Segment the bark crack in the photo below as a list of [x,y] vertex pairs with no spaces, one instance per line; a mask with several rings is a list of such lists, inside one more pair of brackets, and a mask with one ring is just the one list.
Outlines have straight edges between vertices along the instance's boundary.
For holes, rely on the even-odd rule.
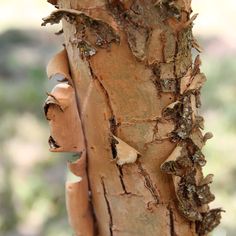
[[[176,38],[175,47],[174,62],[174,73],[175,79],[178,79],[177,70],[177,64],[176,66],[177,62],[177,57],[179,48],[178,41]],[[177,37],[178,39],[178,34]],[[179,89],[178,87],[177,89]]]
[[112,215],[111,208],[109,201],[107,197],[107,192],[103,178],[102,176],[101,178],[101,182],[103,189],[104,198],[106,203],[109,217],[109,224],[110,236],[113,236],[113,229],[112,231],[113,225],[113,219]]
[[136,119],[132,118],[132,119],[128,121],[124,121],[119,124],[128,125],[132,125],[138,123],[151,123],[155,122],[160,119],[162,118],[160,117],[154,117],[156,118],[142,119]]
[[91,64],[88,62],[89,69],[90,71],[91,77],[97,81],[104,94],[107,105],[110,112],[110,114],[111,118],[109,118],[114,120],[115,119],[114,112],[112,108],[112,107],[109,95],[107,91],[102,83],[97,76],[93,71]]
[[124,192],[124,194],[131,194],[131,192],[128,192],[125,185],[123,178],[123,172],[122,167],[117,165],[118,171],[119,169],[119,173],[120,175],[119,176],[122,188]]
[[[109,109],[110,115],[110,120],[109,118],[110,126],[110,130],[113,135],[117,135],[117,125],[113,109],[111,103],[111,101],[109,95],[107,91],[102,83],[93,71],[93,70],[90,63],[88,62],[89,67],[92,78],[96,80],[98,83],[100,87],[104,94],[108,109]],[[124,192],[124,194],[129,194],[131,193],[127,191],[123,178],[123,176],[122,167],[121,167],[117,165],[116,166],[119,172],[119,177],[122,188]],[[112,148],[112,142],[111,144],[111,150]]]
[[150,192],[154,199],[154,204],[156,205],[160,203],[159,196],[159,195],[156,188],[155,187],[153,183],[149,174],[148,174],[147,170],[144,169],[140,161],[141,160],[137,160],[136,162],[140,173],[144,178],[144,185],[149,191]]
[[170,232],[170,236],[176,236],[175,231],[174,219],[173,212],[170,206],[168,207],[169,213],[169,220]]

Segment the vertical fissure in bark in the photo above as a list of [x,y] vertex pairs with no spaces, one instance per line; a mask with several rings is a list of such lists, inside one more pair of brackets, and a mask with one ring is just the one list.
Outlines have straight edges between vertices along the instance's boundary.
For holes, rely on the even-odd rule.
[[131,193],[127,191],[123,178],[123,173],[122,166],[119,166],[117,163],[116,165],[119,171],[119,176],[122,188],[124,192],[124,194],[131,194]]
[[[116,121],[114,112],[112,107],[111,102],[109,95],[107,91],[100,80],[99,79],[94,72],[89,62],[89,67],[92,78],[97,80],[98,83],[103,92],[110,114],[109,123],[110,127],[110,131],[112,135],[117,135],[117,123]],[[122,167],[117,164],[116,165],[117,169],[119,173],[119,178],[123,191],[124,194],[129,194],[129,193],[126,188],[123,178],[123,174]],[[116,146],[116,141],[112,136],[111,139],[111,150],[113,158],[114,159],[115,159],[117,155]]]
[[[174,73],[175,79],[178,79],[177,70],[177,66],[176,65],[177,61],[178,47],[178,36],[177,36],[175,44],[175,48],[174,63]],[[178,92],[178,90],[180,88],[176,88]]]
[[110,124],[110,130],[112,134],[117,135],[117,127],[118,125],[115,118],[114,113],[109,120]]
[[112,121],[112,127],[110,127],[111,131],[115,133],[116,133],[116,129],[115,126],[116,122],[114,112],[112,107],[110,98],[108,93],[106,89],[100,80],[93,71],[91,65],[89,64],[90,71],[93,79],[95,79],[98,83],[100,87],[103,92],[107,105],[108,109],[110,113],[110,117],[109,120],[111,125],[111,119]]
[[155,186],[154,185],[152,180],[148,172],[143,167],[140,161],[140,160],[137,159],[136,163],[139,170],[139,173],[143,176],[144,180],[144,185],[148,190],[151,194],[154,200],[154,205],[156,205],[160,203],[159,196],[159,195]]
[[111,210],[111,207],[107,196],[107,192],[106,187],[102,176],[101,178],[101,186],[102,184],[104,198],[107,206],[107,209],[109,217],[109,226],[110,236],[113,236],[113,218]]
[[174,221],[174,217],[173,212],[170,206],[168,207],[169,213],[169,217],[170,231],[170,236],[176,236],[175,229]]
[[148,67],[152,68],[151,69],[153,74],[152,80],[152,84],[153,83],[156,90],[157,95],[158,99],[161,99],[161,85],[159,80],[160,78],[160,65],[155,63],[156,64],[154,64]]
[[164,63],[165,60],[165,45],[166,47],[165,35],[163,31],[160,36],[161,38],[162,47],[161,52],[161,58]]

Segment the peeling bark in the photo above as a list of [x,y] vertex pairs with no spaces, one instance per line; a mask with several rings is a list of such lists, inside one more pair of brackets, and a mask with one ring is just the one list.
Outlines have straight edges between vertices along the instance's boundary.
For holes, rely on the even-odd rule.
[[50,94],[45,104],[45,114],[51,126],[51,135],[49,141],[52,151],[63,151],[81,153],[80,159],[73,163],[67,163],[71,172],[82,178],[81,182],[69,185],[68,196],[68,208],[69,218],[76,235],[95,236],[135,236],[144,235],[185,236],[206,235],[220,223],[221,209],[209,209],[208,203],[215,199],[208,186],[212,181],[213,175],[203,176],[202,168],[207,162],[201,150],[207,140],[212,137],[211,133],[202,134],[204,119],[197,113],[200,106],[200,91],[206,79],[200,69],[201,61],[198,55],[193,63],[191,53],[192,47],[200,51],[200,47],[192,35],[192,26],[197,14],[191,16],[191,0],[161,0],[157,1],[147,0],[89,0],[74,1],[70,0],[50,1],[59,8],[48,17],[44,18],[43,25],[62,22],[65,39],[65,49],[50,62],[47,70],[49,79],[61,75],[65,84],[58,85]]

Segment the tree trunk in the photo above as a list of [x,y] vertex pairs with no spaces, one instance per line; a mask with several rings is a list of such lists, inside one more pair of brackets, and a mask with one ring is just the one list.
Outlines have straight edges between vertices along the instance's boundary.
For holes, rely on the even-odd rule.
[[75,183],[67,183],[67,205],[70,222],[77,235],[90,236],[183,236],[206,235],[219,224],[221,209],[209,210],[208,204],[215,198],[208,188],[212,180],[212,175],[203,178],[202,169],[206,162],[201,150],[211,133],[202,134],[203,118],[198,115],[200,90],[205,79],[199,68],[201,63],[198,55],[192,63],[192,48],[200,49],[192,34],[192,24],[197,15],[191,16],[191,0],[106,0],[60,0],[51,2],[59,8],[45,19],[43,25],[57,23],[62,20],[65,39],[65,49],[53,58],[48,67],[48,77],[55,77],[58,73],[64,78],[64,82],[56,86],[46,101],[45,112],[51,127],[50,147],[52,151],[80,153],[80,159],[68,164],[72,172],[81,178]]

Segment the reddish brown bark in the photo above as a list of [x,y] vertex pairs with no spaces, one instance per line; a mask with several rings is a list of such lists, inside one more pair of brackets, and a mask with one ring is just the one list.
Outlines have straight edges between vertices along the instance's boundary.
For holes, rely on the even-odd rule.
[[[196,15],[191,16],[191,0],[166,1],[134,0],[119,1],[89,0],[72,1],[68,0],[52,1],[60,8],[44,19],[44,24],[57,23],[62,19],[65,38],[65,50],[51,62],[48,69],[49,77],[59,73],[67,80],[66,85],[61,85],[65,91],[54,92],[48,97],[54,100],[46,105],[46,114],[51,124],[52,135],[50,141],[53,151],[82,152],[81,157],[77,162],[69,164],[72,172],[81,177],[78,184],[70,184],[68,194],[68,207],[71,224],[77,235],[124,236],[154,235],[175,236],[205,235],[219,223],[221,209],[210,210],[207,204],[215,198],[208,188],[213,176],[203,177],[202,168],[206,162],[201,150],[210,134],[202,135],[203,118],[197,113],[200,106],[200,90],[206,78],[200,71],[199,67],[201,63],[198,55],[192,63],[191,49],[199,47],[192,35],[192,25]],[[92,222],[96,225],[93,233]],[[89,200],[88,189],[92,194]],[[88,204],[90,199],[91,210]]]

